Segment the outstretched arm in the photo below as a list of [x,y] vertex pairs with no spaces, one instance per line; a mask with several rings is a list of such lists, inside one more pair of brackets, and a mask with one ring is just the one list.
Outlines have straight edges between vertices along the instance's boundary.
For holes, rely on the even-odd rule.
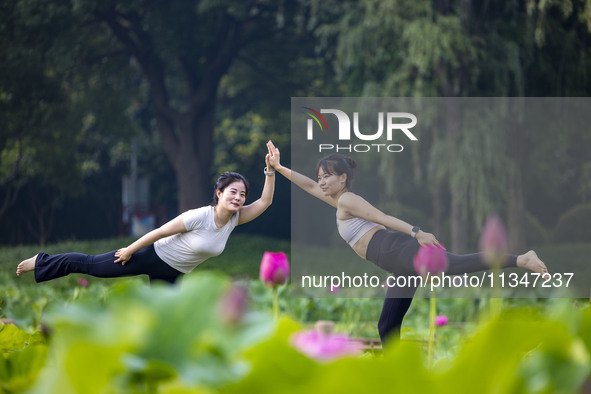
[[265,159],[268,173],[274,173],[272,174],[265,174],[265,183],[260,198],[248,205],[243,207],[240,211],[239,224],[246,223],[253,220],[259,216],[272,204],[273,196],[274,196],[275,182],[274,170],[269,161],[270,154],[267,154]]
[[279,149],[275,147],[273,143],[270,140],[267,144],[270,156],[270,163],[275,169],[293,183],[306,192],[336,208],[337,204],[335,200],[329,197],[324,195],[317,182],[299,173],[280,164],[280,154]]
[[114,256],[119,258],[113,262],[117,263],[120,262],[123,266],[131,258],[132,254],[145,247],[152,244],[162,238],[187,231],[181,216],[180,215],[158,228],[147,233],[127,247],[119,249]]
[[[410,235],[412,231],[413,226],[402,220],[387,214],[378,209],[361,197],[353,193],[345,193],[340,197],[338,204],[338,209],[354,217],[359,217],[374,223],[381,224],[393,230],[405,233]],[[433,234],[420,230],[415,236],[420,245],[428,244],[439,245],[438,241]]]

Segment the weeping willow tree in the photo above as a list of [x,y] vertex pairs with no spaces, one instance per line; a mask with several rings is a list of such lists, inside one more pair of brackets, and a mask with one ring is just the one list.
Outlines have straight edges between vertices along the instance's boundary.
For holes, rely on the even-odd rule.
[[[580,66],[590,48],[583,42],[589,31],[589,5],[582,2],[543,1],[475,2],[468,0],[364,0],[355,2],[323,3],[328,22],[318,28],[319,37],[331,54],[337,76],[350,95],[408,97],[490,97],[540,95],[566,95],[570,90],[557,83],[540,87],[540,79],[562,80],[584,75],[584,67]],[[523,175],[528,158],[528,143],[532,136],[520,125],[519,106],[510,109],[500,102],[501,119],[515,119],[505,124],[505,130],[486,131],[486,114],[462,111],[459,100],[443,100],[439,127],[429,127],[430,135],[422,137],[420,145],[413,148],[412,161],[402,162],[392,155],[379,168],[387,184],[412,183],[431,194],[434,233],[441,234],[449,219],[449,240],[452,251],[465,251],[470,240],[466,236],[480,227],[488,214],[494,211],[504,212],[507,218],[513,250],[523,249],[525,221]],[[574,54],[578,62],[566,64],[557,69],[551,54],[557,51],[549,41],[571,37],[569,54]]]

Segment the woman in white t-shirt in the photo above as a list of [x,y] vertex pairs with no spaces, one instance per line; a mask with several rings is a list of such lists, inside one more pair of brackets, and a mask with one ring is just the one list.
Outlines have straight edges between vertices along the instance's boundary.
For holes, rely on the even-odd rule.
[[190,272],[207,258],[219,255],[223,250],[230,234],[237,225],[249,222],[263,213],[272,203],[275,181],[274,172],[269,163],[269,155],[266,156],[265,183],[260,198],[248,205],[244,206],[249,190],[249,184],[242,175],[232,172],[224,172],[219,178],[215,186],[212,205],[187,211],[160,227],[146,234],[125,248],[99,255],[87,255],[79,253],[68,253],[53,255],[41,253],[19,263],[16,272],[18,276],[34,270],[36,283],[65,276],[71,273],[79,273],[106,278],[140,275],[148,275],[151,280],[162,280],[173,284],[179,276]]

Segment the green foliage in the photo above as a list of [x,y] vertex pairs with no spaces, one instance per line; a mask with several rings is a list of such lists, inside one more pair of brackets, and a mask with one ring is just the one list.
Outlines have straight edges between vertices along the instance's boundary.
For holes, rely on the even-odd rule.
[[103,305],[90,301],[81,301],[55,308],[46,318],[52,331],[51,356],[56,362],[48,365],[49,373],[39,380],[34,388],[38,392],[102,392],[107,388],[151,390],[163,384],[173,382],[186,388],[214,387],[234,381],[244,375],[247,369],[239,353],[261,340],[271,329],[272,323],[265,314],[250,312],[236,325],[224,322],[218,300],[229,283],[219,275],[203,274],[185,278],[181,286],[154,286],[150,288],[133,281],[115,286]]
[[[95,278],[83,275],[72,275],[39,285],[34,282],[34,278],[31,274],[20,277],[15,276],[16,265],[21,261],[34,255],[40,251],[39,246],[22,246],[18,247],[0,247],[0,317],[14,319],[19,326],[32,330],[40,326],[46,306],[60,300],[74,300],[78,299],[104,301],[108,295],[112,284],[122,282],[131,282],[148,283],[147,277],[108,279]],[[289,252],[290,246],[288,241],[265,237],[234,234],[228,242],[225,251],[219,256],[209,259],[199,267],[197,271],[208,270],[222,272],[230,276],[244,278],[258,278],[260,261],[263,250]],[[110,250],[115,250],[132,242],[133,239],[120,238],[114,239],[87,241],[72,241],[49,245],[43,249],[47,253],[52,254],[73,251],[88,254],[100,254]],[[88,287],[81,286],[77,281],[81,278],[87,279]]]
[[[589,371],[589,349],[580,349],[581,336],[587,335],[576,324],[571,331],[568,326],[582,317],[564,304],[559,307],[569,312],[551,318],[541,315],[539,311],[523,309],[510,311],[500,318],[482,327],[478,331],[466,344],[460,352],[453,366],[448,372],[445,380],[460,392],[471,392],[477,384],[484,392],[551,392],[559,390],[573,392],[582,385]],[[538,364],[536,369],[530,367],[538,358],[553,362]],[[555,373],[563,367],[571,370],[571,374]],[[569,352],[572,346],[577,347],[577,354]],[[589,309],[583,314],[589,317]]]
[[41,333],[37,332],[32,335],[11,324],[6,324],[0,323],[0,392],[5,393],[22,392],[29,388],[33,384],[46,361],[47,346]]
[[[10,319],[20,326],[30,331],[38,328],[42,325],[43,317],[47,307],[55,304],[57,300],[71,301],[80,300],[92,300],[96,302],[103,302],[109,292],[109,280],[90,279],[91,284],[87,288],[77,283],[79,278],[71,277],[61,279],[49,286],[37,285],[32,282],[17,282],[13,279],[15,274],[3,272],[0,275],[0,311],[0,316]],[[129,280],[123,279],[123,281],[148,282],[140,279]]]
[[[364,0],[360,1],[312,2],[316,8],[317,36],[324,52],[336,71],[338,80],[350,95],[409,97],[587,96],[589,89],[589,4],[583,1],[563,1],[493,2]],[[578,174],[579,168],[587,159],[580,147],[585,145],[584,127],[546,127],[547,133],[542,139],[538,128],[525,129],[519,122],[519,111],[506,111],[507,119],[515,120],[491,131],[490,117],[503,118],[499,113],[479,113],[473,120],[444,108],[432,135],[422,136],[420,147],[404,160],[386,160],[378,168],[387,184],[408,184],[410,173],[421,191],[429,189],[433,203],[421,205],[425,212],[434,204],[444,211],[447,203],[464,211],[462,216],[450,208],[452,228],[467,234],[481,225],[490,212],[506,210],[509,196],[520,195],[521,186],[527,191],[527,199],[522,206],[530,206],[544,199],[543,207],[574,203],[565,197],[578,193],[585,195],[586,176]],[[547,223],[555,220],[552,210],[541,208],[530,211]],[[472,227],[462,220],[461,216],[473,218]],[[400,195],[393,194],[395,202],[405,202]],[[427,173],[428,184],[418,182]],[[561,129],[558,143],[554,130]],[[448,218],[434,218],[438,224]],[[513,228],[519,235],[525,229]],[[452,245],[459,250],[466,245]],[[542,199],[539,190],[545,190]],[[548,189],[548,183],[556,186]]]
[[267,141],[272,140],[279,146],[287,146],[288,140],[288,134],[276,131],[277,125],[282,120],[265,118],[258,114],[252,112],[248,112],[240,117],[224,118],[216,129],[214,135],[216,140],[214,165],[218,172],[231,171],[244,168],[256,168],[260,170],[264,167],[264,157],[267,152],[264,148]]
[[476,389],[483,393],[504,392],[575,392],[581,387],[591,370],[589,356],[588,333],[590,310],[577,312],[564,305],[559,306],[554,317],[543,316],[539,310],[519,309],[507,312],[495,320],[483,323],[464,342],[455,358],[440,359],[430,371],[425,366],[424,351],[412,343],[403,341],[395,344],[380,357],[370,358],[348,358],[325,364],[318,363],[307,359],[289,346],[289,336],[299,328],[294,322],[283,320],[274,336],[246,353],[254,367],[249,375],[237,383],[223,388],[222,392],[297,392],[343,392],[380,391],[446,393],[472,393]]
[[428,333],[428,299],[415,299],[406,319],[401,341],[392,343],[384,353],[371,353],[324,363],[309,359],[291,345],[291,335],[318,320],[337,321],[337,329],[359,337],[359,327],[369,320],[374,330],[366,336],[375,337],[375,326],[382,299],[291,299],[288,286],[280,289],[282,318],[277,325],[270,316],[272,293],[257,279],[247,281],[251,309],[238,324],[225,322],[219,300],[230,284],[226,277],[199,269],[183,279],[179,286],[146,286],[143,281],[135,279],[100,280],[92,278],[88,288],[77,285],[75,276],[64,278],[64,283],[22,286],[20,293],[4,293],[4,289],[17,289],[7,272],[1,279],[3,297],[10,306],[17,297],[33,304],[37,300],[46,300],[41,318],[49,334],[48,349],[44,337],[38,332],[30,334],[12,325],[0,326],[0,348],[4,356],[0,360],[0,381],[5,392],[18,392],[31,388],[31,392],[221,392],[345,392],[389,389],[402,392],[471,393],[476,388],[483,393],[502,392],[577,392],[591,373],[591,309],[582,300],[580,308],[574,308],[571,300],[515,300],[505,303],[505,312],[492,321],[483,319],[483,311],[488,310],[488,303],[475,299],[438,299],[438,313],[448,315],[451,323],[436,330],[435,364],[432,369],[426,366],[425,339]]
[[585,242],[589,241],[589,234],[591,234],[591,203],[577,205],[571,208],[563,214],[559,219],[554,232],[553,238],[555,242]]
[[[458,130],[447,130],[447,136],[434,139],[431,149],[428,172],[431,190],[436,186],[447,186],[451,192],[461,196],[463,209],[473,221],[475,229],[481,227],[490,213],[499,211],[507,199],[507,192],[510,180],[514,177],[517,170],[515,162],[511,160],[507,145],[508,137],[507,129],[508,121],[515,114],[502,99],[488,103],[488,107],[479,106],[477,100],[468,99],[459,103],[452,103],[448,106],[462,106],[462,110],[457,109],[455,124]],[[445,102],[440,110],[445,111],[450,110]]]
[[130,95],[134,94],[137,82],[122,64],[107,56],[98,56],[99,64],[89,65],[92,51],[98,47],[105,51],[109,46],[93,28],[85,29],[82,25],[88,25],[72,16],[69,2],[12,1],[3,4],[0,25],[0,127],[3,132],[0,137],[0,215],[14,221],[11,229],[16,233],[29,231],[43,244],[51,235],[57,210],[65,205],[68,200],[84,195],[86,178],[119,163],[110,152],[120,139],[134,131],[130,115],[125,109],[131,107]]

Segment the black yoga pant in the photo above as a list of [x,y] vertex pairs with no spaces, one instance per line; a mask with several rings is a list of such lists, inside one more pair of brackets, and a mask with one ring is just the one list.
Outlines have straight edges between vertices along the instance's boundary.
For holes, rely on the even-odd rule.
[[114,251],[98,255],[89,255],[78,253],[69,253],[50,255],[42,252],[37,255],[35,267],[35,282],[42,282],[65,276],[71,273],[80,273],[102,278],[110,278],[140,275],[148,275],[151,283],[154,280],[162,280],[173,284],[182,273],[164,262],[156,253],[152,244],[134,253],[128,262],[124,265],[113,262],[117,259]]
[[[413,260],[420,247],[417,240],[406,234],[388,230],[378,230],[369,242],[366,258],[388,272],[392,273],[396,276],[414,276],[418,275],[414,269]],[[383,344],[392,336],[399,336],[403,319],[411,304],[416,288],[417,287],[388,287],[378,324],[379,334]],[[445,273],[449,275],[456,275],[486,270],[490,268],[484,261],[481,253],[459,255],[446,252],[449,260],[449,265]],[[516,267],[517,255],[508,255],[506,260],[501,268]]]

